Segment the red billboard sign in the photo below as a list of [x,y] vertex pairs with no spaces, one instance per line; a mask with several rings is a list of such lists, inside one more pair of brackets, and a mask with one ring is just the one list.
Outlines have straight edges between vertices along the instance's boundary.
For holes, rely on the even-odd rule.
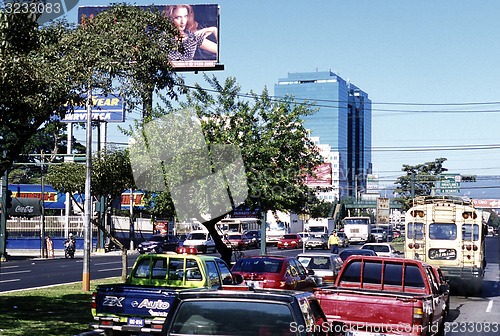
[[331,186],[332,184],[332,168],[331,163],[324,163],[322,164],[317,166],[314,170],[314,175],[316,176],[310,176],[310,175],[306,177],[306,184],[309,186]]
[[[171,20],[181,33],[182,39],[180,42],[181,48],[169,51],[169,59],[173,67],[178,71],[217,70],[223,70],[223,65],[219,64],[219,8],[217,4],[203,4],[197,5],[181,4],[179,5],[162,5],[138,6],[146,10],[154,10],[159,11]],[[78,11],[78,20],[80,23],[86,18],[91,18],[110,8],[110,6],[81,6]]]

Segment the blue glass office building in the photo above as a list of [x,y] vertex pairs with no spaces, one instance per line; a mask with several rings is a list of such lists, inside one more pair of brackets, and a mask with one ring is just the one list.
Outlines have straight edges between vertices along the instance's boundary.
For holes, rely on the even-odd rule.
[[323,154],[332,163],[332,184],[333,194],[325,198],[339,198],[349,196],[355,196],[366,190],[366,175],[372,173],[371,152],[371,102],[367,94],[352,84],[330,71],[323,72],[289,73],[287,78],[281,78],[275,86],[275,96],[280,97],[287,95],[294,96],[298,102],[305,100],[315,102],[319,112],[309,116],[304,116],[305,126],[310,132],[311,138],[319,140],[319,144],[329,146],[330,153]]

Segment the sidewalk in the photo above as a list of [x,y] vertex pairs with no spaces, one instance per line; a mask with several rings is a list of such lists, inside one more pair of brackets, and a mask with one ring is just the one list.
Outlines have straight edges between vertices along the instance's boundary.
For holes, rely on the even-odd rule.
[[[7,256],[8,254],[7,260],[34,259],[52,259],[50,258],[41,258],[41,251],[37,249],[7,249]],[[114,250],[109,252],[99,251],[91,251],[91,255],[121,255],[122,252],[119,250]],[[54,252],[54,258],[65,258],[64,250],[60,249],[56,249]],[[77,250],[75,253],[75,258],[83,258],[84,252],[83,250]],[[137,253],[137,251],[129,250],[126,254],[131,255]]]

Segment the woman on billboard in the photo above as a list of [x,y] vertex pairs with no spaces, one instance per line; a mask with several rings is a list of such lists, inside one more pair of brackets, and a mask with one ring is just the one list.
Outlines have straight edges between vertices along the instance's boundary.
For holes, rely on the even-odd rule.
[[[211,27],[203,28],[198,30],[198,22],[195,21],[194,12],[191,5],[184,4],[180,5],[174,5],[166,7],[166,12],[168,16],[179,30],[181,34],[182,49],[178,50],[169,51],[169,59],[173,61],[189,61],[197,59],[210,59],[215,60],[217,57],[217,43],[207,37],[211,36],[216,42],[217,40],[218,31],[217,27]],[[200,49],[209,53],[209,57],[195,56],[196,52]]]

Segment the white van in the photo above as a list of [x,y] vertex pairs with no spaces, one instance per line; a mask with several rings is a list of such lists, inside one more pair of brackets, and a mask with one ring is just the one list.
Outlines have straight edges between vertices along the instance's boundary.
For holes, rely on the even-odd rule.
[[208,231],[204,230],[194,230],[189,233],[184,242],[182,246],[190,247],[194,247],[201,253],[207,253],[210,251],[214,253],[216,252],[216,248],[215,243]]

